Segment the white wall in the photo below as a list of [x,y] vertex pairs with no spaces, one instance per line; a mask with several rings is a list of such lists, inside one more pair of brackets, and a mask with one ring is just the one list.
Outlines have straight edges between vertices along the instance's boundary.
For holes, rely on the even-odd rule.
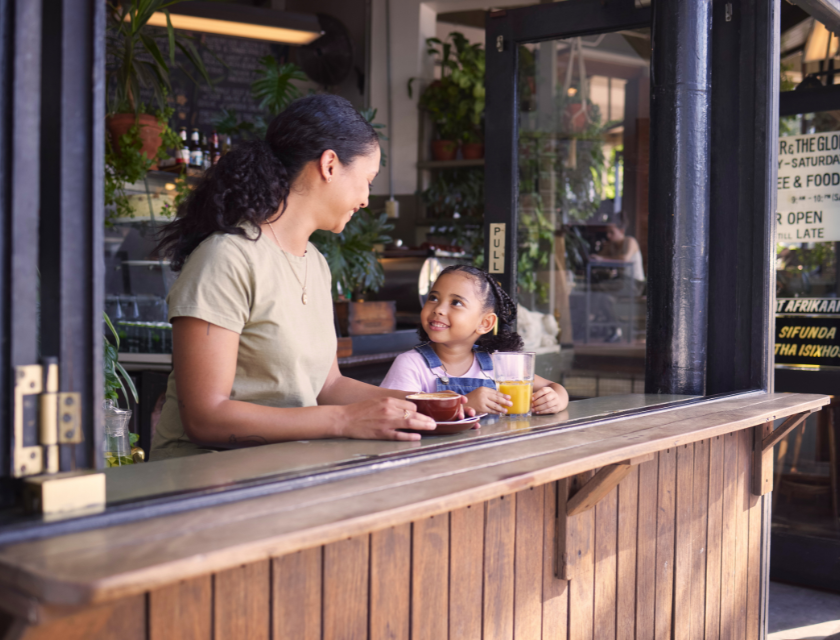
[[[433,66],[430,59],[425,54],[425,39],[435,36],[436,12],[418,0],[391,0],[391,40],[393,129],[387,132],[392,139],[388,162],[394,164],[394,191],[398,194],[412,194],[416,189],[416,173],[418,122],[417,99],[418,91],[414,91],[413,98],[408,98],[407,85],[411,77],[421,78],[414,84],[422,89],[424,80],[433,77]],[[372,5],[371,70],[371,106],[378,109],[377,121],[387,123],[386,41],[385,32],[385,0],[373,0]],[[373,194],[388,194],[388,170],[384,167],[373,186]]]
[[[417,98],[424,85],[423,80],[415,81],[413,99],[408,98],[407,83],[413,77],[429,80],[434,77],[434,67],[426,52],[425,39],[438,35],[437,12],[477,9],[489,9],[493,4],[488,0],[391,0],[391,22],[392,96],[394,113],[393,130],[387,133],[393,137],[393,151],[389,161],[394,163],[394,193],[399,194],[413,194],[416,189],[416,173],[418,125]],[[371,33],[370,105],[378,110],[377,121],[387,123],[386,47],[385,26],[385,0],[372,0]],[[373,194],[388,195],[388,170],[383,168],[373,185]],[[484,40],[479,30],[443,24],[444,35],[454,30],[460,30],[472,41]],[[505,0],[504,6],[537,4],[539,0]]]

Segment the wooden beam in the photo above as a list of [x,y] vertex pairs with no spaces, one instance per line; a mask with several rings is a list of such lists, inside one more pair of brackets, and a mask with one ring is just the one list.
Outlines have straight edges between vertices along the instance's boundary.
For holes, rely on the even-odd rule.
[[768,449],[764,449],[762,445],[765,438],[772,433],[773,425],[772,420],[753,428],[754,437],[753,452],[752,487],[752,494],[760,496],[772,491],[774,482],[773,477],[774,462],[772,448]]
[[556,531],[557,557],[556,576],[561,579],[569,581],[576,573],[578,567],[587,563],[593,551],[594,517],[593,509],[599,501],[608,495],[630,472],[638,464],[654,459],[654,454],[646,454],[603,467],[596,473],[588,472],[558,481],[558,511]]
[[624,479],[632,469],[632,466],[625,464],[612,464],[604,467],[598,471],[594,477],[590,480],[566,503],[566,517],[571,517],[593,508],[602,499]]
[[773,452],[773,447],[803,422],[814,411],[806,411],[789,417],[777,428],[773,430],[773,422],[769,421],[754,427],[753,462],[752,477],[752,494],[759,496],[769,493],[774,487],[774,480],[773,471],[774,467]]
[[653,454],[646,454],[603,467],[579,490],[568,501],[566,505],[566,516],[574,516],[592,508],[623,480],[636,465],[653,459]]
[[771,449],[809,416],[814,411],[809,411],[793,415],[788,418],[777,428],[764,438],[762,442],[762,450]]

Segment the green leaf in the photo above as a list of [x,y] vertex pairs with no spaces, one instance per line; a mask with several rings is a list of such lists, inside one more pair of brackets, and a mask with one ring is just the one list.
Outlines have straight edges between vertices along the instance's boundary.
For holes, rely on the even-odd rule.
[[175,64],[175,33],[171,21],[170,14],[167,8],[163,10],[165,14],[167,23],[167,33],[169,45],[170,59],[170,63],[173,67]]
[[105,322],[115,339],[117,350],[120,344],[119,336],[110,318],[107,313],[103,312],[103,317]]
[[121,378],[120,383],[120,387],[125,395],[127,396],[125,386],[123,386],[123,381],[127,386],[129,391],[136,404],[139,402],[138,394],[134,384],[130,377],[121,364],[117,361],[114,362],[115,367],[119,374],[118,378]]

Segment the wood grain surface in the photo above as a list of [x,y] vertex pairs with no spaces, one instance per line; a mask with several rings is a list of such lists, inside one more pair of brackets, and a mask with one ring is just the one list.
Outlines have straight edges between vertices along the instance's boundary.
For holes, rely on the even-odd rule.
[[319,547],[295,552],[272,560],[272,604],[273,638],[296,638],[302,640],[313,640],[321,638],[322,626],[322,572],[324,550]]
[[361,535],[229,568],[86,609],[61,608],[32,612],[41,625],[23,622],[10,630],[16,638],[82,638],[93,640],[146,640],[162,638],[285,638],[398,639],[415,638],[477,639],[678,638],[755,638],[760,625],[763,499],[751,494],[750,472],[753,432],[749,430],[665,449],[632,471],[593,508],[572,518],[589,518],[577,530],[575,574],[569,581],[558,578],[555,564],[568,495],[596,475],[597,468],[571,477]]
[[485,517],[484,560],[483,633],[482,637],[488,640],[513,640],[514,599],[514,568],[516,509],[516,495],[512,494],[491,500],[486,503]]
[[269,609],[271,588],[270,571],[270,560],[266,560],[218,572],[214,577],[213,614],[215,638],[234,638],[244,640],[268,640],[271,634]]
[[483,622],[483,581],[485,522],[485,504],[472,505],[450,512],[449,618],[449,638],[481,638]]
[[411,639],[416,640],[434,640],[445,637],[448,632],[449,594],[449,514],[442,514],[413,522],[412,554],[411,615]]
[[543,546],[542,591],[542,638],[565,638],[567,634],[568,606],[568,582],[557,577],[557,522],[559,513],[558,504],[558,481],[544,485],[544,523]]
[[370,640],[409,640],[409,618],[411,591],[411,571],[412,527],[409,523],[388,528],[371,534],[370,567]]
[[103,602],[151,590],[182,580],[353,537],[490,500],[624,460],[756,426],[769,420],[818,408],[827,402],[826,396],[757,393],[616,419],[607,419],[581,429],[542,432],[536,435],[457,451],[442,457],[423,458],[365,475],[235,503],[111,527],[108,531],[94,530],[0,547],[0,583],[46,603],[75,605]]
[[214,576],[207,575],[202,577],[179,582],[153,591],[149,595],[149,640],[212,640],[212,596]]
[[358,536],[329,544],[324,546],[323,568],[322,637],[326,640],[366,640],[368,635],[369,561],[370,536]]
[[545,487],[541,486],[522,491],[516,494],[515,508],[516,512],[515,531],[514,626],[514,640],[527,640],[533,638],[540,638],[542,634],[542,618],[543,564],[545,520],[544,514],[545,504]]

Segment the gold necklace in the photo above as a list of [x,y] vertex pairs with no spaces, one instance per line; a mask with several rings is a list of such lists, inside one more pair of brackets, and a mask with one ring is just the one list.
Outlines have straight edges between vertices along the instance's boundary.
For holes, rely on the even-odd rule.
[[302,293],[301,300],[303,305],[306,305],[308,300],[306,290],[306,285],[308,273],[308,267],[307,252],[304,253],[305,271],[304,278],[302,282],[299,277],[289,258],[278,239],[271,223],[268,223],[269,227],[276,242],[287,261],[292,272],[302,289]]

